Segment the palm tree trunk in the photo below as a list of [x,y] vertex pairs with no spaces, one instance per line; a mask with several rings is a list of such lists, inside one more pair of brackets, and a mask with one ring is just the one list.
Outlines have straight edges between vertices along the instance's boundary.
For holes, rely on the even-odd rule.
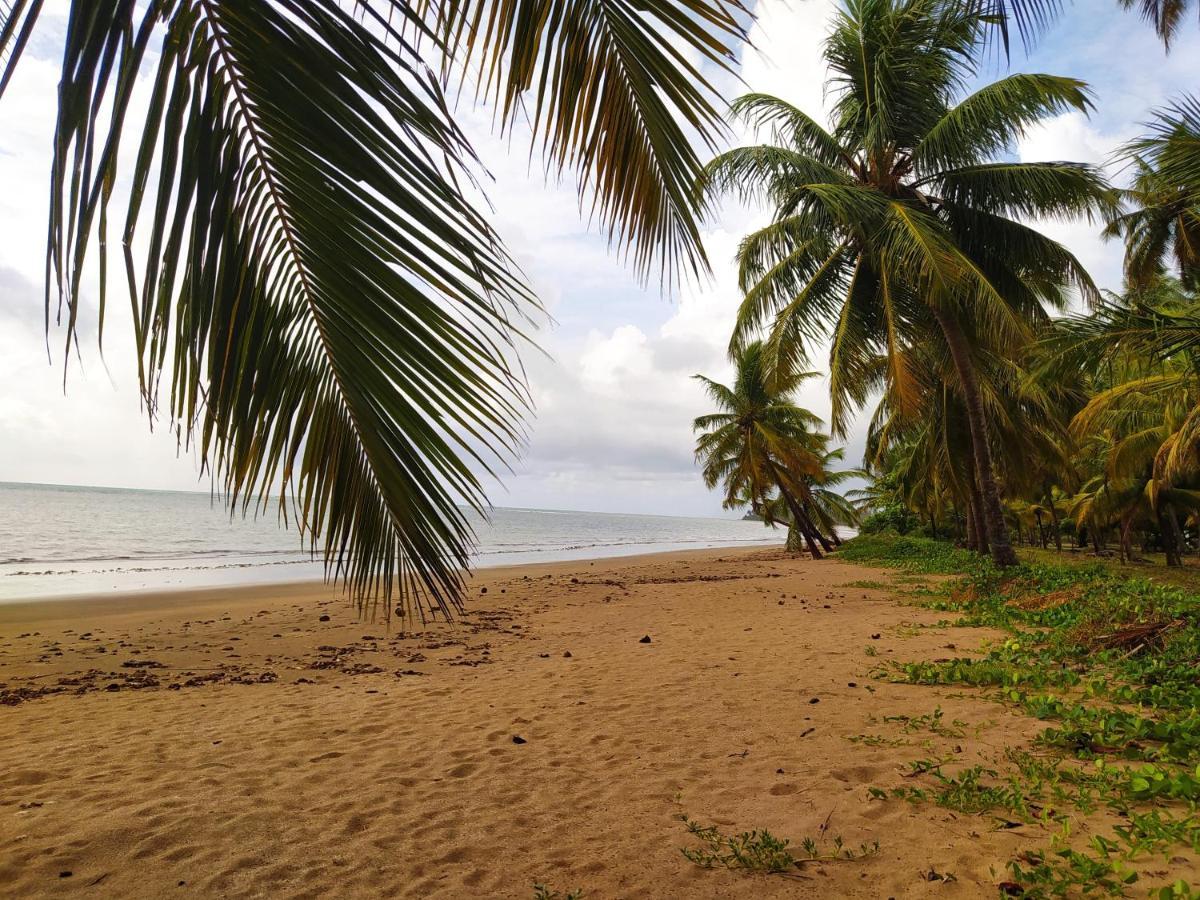
[[1127,513],[1122,517],[1119,538],[1119,548],[1120,558],[1122,563],[1131,562],[1133,557],[1131,536],[1132,530],[1133,517],[1132,513]]
[[1051,515],[1053,530],[1053,534],[1057,552],[1061,555],[1062,549],[1061,526],[1051,492],[1047,490],[1045,497]]
[[817,528],[814,520],[809,511],[810,507],[806,500],[801,504],[804,511],[805,518],[814,535],[819,542],[826,553],[833,552],[834,548],[833,544],[826,538],[821,530]]
[[941,327],[958,373],[972,441],[976,472],[982,501],[981,516],[993,560],[997,566],[1005,567],[1017,565],[1017,557],[1011,545],[1001,506],[987,434],[981,394],[965,336],[957,320],[943,310],[934,307],[933,313]]
[[[972,523],[974,528],[975,542],[973,549],[982,554],[987,555],[991,552],[987,538],[987,534],[982,517],[982,500],[976,479],[971,479],[969,484],[970,498],[969,508]],[[972,472],[975,466],[972,464]]]
[[800,531],[797,525],[793,523],[788,523],[787,538],[785,548],[789,553],[800,553],[802,549],[802,540]]
[[799,505],[787,490],[779,484],[780,493],[791,513],[793,522],[804,538],[808,551],[814,560],[821,559],[822,555],[814,540],[811,524]]
[[1182,566],[1182,557],[1180,544],[1178,523],[1173,506],[1168,502],[1158,514],[1159,527],[1166,557],[1166,566]]

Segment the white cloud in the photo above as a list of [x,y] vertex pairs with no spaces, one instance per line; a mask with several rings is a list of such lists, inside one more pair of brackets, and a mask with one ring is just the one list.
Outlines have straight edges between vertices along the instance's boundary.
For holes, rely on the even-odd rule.
[[[1079,112],[1071,112],[1056,117],[1043,123],[1019,141],[1017,152],[1019,159],[1025,162],[1065,161],[1092,164],[1105,169],[1107,175],[1117,183],[1123,178],[1119,166],[1113,164],[1114,155],[1118,148],[1136,132],[1131,124],[1120,132],[1103,133]],[[1102,223],[1085,219],[1050,219],[1030,223],[1071,250],[1102,289],[1120,290],[1122,279],[1122,251],[1119,242],[1107,241],[1102,238]]]

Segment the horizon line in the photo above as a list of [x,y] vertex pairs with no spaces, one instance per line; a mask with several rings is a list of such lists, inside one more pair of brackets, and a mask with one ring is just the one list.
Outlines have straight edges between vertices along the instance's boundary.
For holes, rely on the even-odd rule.
[[[223,492],[217,491],[187,490],[175,488],[150,488],[69,483],[12,481],[0,479],[0,487],[10,486],[44,488],[74,488],[90,490],[144,493],[165,493],[198,496],[221,497]],[[740,521],[742,516],[698,515],[685,515],[666,513],[618,512],[582,509],[530,507],[491,505],[490,509],[531,512],[564,513],[578,513],[600,515],[669,518],[684,519],[708,519],[720,521]],[[279,495],[270,495],[273,499]],[[467,506],[462,508],[471,509]]]

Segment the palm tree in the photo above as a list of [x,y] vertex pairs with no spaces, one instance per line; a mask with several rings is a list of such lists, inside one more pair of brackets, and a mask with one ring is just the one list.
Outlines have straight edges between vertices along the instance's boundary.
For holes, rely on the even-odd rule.
[[1144,135],[1126,144],[1122,154],[1135,168],[1134,186],[1123,194],[1132,209],[1114,218],[1106,230],[1106,235],[1122,237],[1125,243],[1125,270],[1130,286],[1145,290],[1174,270],[1186,289],[1200,289],[1200,97],[1186,95],[1166,107],[1155,111]]
[[[527,123],[551,173],[577,171],[596,220],[645,275],[705,269],[692,186],[701,168],[697,141],[711,149],[721,133],[718,96],[697,65],[730,68],[747,20],[743,0],[153,0],[72,0],[65,35],[50,186],[47,311],[60,317],[67,351],[77,342],[84,280],[98,268],[101,333],[111,265],[124,274],[133,315],[141,389],[152,419],[162,412],[223,489],[232,509],[266,509],[276,495],[279,511],[358,597],[401,595],[447,614],[457,605],[473,539],[462,505],[485,511],[481,478],[519,447],[528,398],[515,353],[538,302],[473,196],[485,174],[454,117],[450,94],[465,89],[491,105],[502,133]],[[0,0],[0,97],[41,22],[42,0]],[[146,106],[134,96],[139,82],[151,85]],[[169,392],[165,411],[157,406],[164,374]],[[129,187],[123,212],[109,201]]]
[[814,520],[813,485],[827,481],[828,436],[818,432],[823,422],[811,412],[796,405],[791,396],[812,373],[796,373],[768,382],[761,343],[751,342],[736,355],[736,376],[732,388],[700,375],[693,376],[702,383],[720,411],[695,418],[693,429],[700,432],[695,453],[708,488],[723,487],[725,508],[748,506],[769,521],[781,520],[771,513],[775,500],[781,501],[814,559],[822,558],[818,542],[828,551],[833,548]]
[[745,295],[731,347],[735,349],[770,322],[767,350],[773,370],[784,372],[804,363],[808,348],[833,333],[830,355],[835,432],[844,433],[849,410],[866,402],[878,375],[877,356],[886,358],[885,378],[902,406],[913,408],[921,388],[910,370],[909,349],[938,333],[952,360],[965,409],[987,540],[997,565],[1016,563],[1003,518],[977,370],[980,352],[1013,356],[1046,317],[1043,305],[1062,306],[1070,283],[1091,300],[1099,293],[1079,262],[1064,247],[1019,221],[1017,217],[1086,215],[1114,209],[1113,197],[1100,172],[1085,163],[994,161],[1027,128],[1067,110],[1089,111],[1087,87],[1073,78],[1025,73],[1011,75],[961,98],[962,86],[976,74],[979,45],[992,21],[971,4],[938,0],[849,0],[827,40],[825,54],[836,99],[832,132],[797,108],[775,97],[753,94],[735,100],[733,112],[758,128],[771,129],[772,143],[726,151],[707,166],[700,187],[706,193],[736,192],[752,198],[764,196],[774,205],[774,222],[745,238],[739,249],[740,279]]
[[[1040,351],[1052,373],[1089,371],[1094,385],[1091,396],[1072,418],[1071,431],[1082,457],[1086,480],[1075,500],[1076,516],[1097,528],[1120,521],[1123,535],[1138,522],[1158,530],[1170,565],[1182,563],[1183,534],[1178,517],[1196,510],[1200,499],[1200,341],[1200,301],[1179,282],[1161,278],[1149,288],[1124,297],[1111,295],[1091,313],[1060,320],[1043,341]],[[1128,538],[1122,541],[1122,553],[1128,553]]]

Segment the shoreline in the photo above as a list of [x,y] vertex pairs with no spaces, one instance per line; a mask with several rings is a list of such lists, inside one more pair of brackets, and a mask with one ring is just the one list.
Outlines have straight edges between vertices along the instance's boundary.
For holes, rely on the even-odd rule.
[[[176,608],[192,602],[208,606],[240,601],[251,602],[254,597],[277,598],[285,596],[328,597],[353,604],[337,586],[337,582],[306,578],[274,581],[255,581],[207,586],[151,587],[123,590],[96,591],[5,599],[0,599],[0,626],[45,620],[61,620],[80,615],[121,615],[161,608]],[[637,562],[676,558],[685,560],[694,555],[782,550],[783,544],[751,543],[689,549],[676,549],[537,562],[499,564],[478,566],[466,573],[465,583],[467,587],[483,573],[500,577],[515,571],[539,570],[622,561]]]
[[[8,596],[0,593],[0,611],[5,605],[107,598],[133,594],[154,594],[179,591],[203,591],[320,583],[323,565],[318,559],[277,563],[225,563],[209,566],[158,567],[149,570],[133,565],[127,569],[98,570],[83,572],[76,570],[4,573],[0,565],[0,587],[4,587],[5,576],[29,580],[34,585],[43,583],[41,579],[76,581],[108,582],[115,579],[118,583],[106,588],[51,588],[46,591]],[[765,549],[783,545],[782,539],[773,536],[763,539],[749,539],[729,544],[699,540],[690,542],[657,541],[579,548],[591,555],[573,555],[570,549],[499,551],[487,553],[471,565],[470,572],[496,569],[627,558],[678,552],[698,552],[729,549]],[[277,566],[296,566],[308,570],[305,574],[292,577],[276,574],[271,570]],[[157,561],[138,559],[107,562],[139,563]],[[170,584],[181,577],[191,583]],[[245,559],[245,556],[228,556],[230,560]],[[166,584],[146,584],[152,580]],[[610,547],[610,552],[597,552]]]

